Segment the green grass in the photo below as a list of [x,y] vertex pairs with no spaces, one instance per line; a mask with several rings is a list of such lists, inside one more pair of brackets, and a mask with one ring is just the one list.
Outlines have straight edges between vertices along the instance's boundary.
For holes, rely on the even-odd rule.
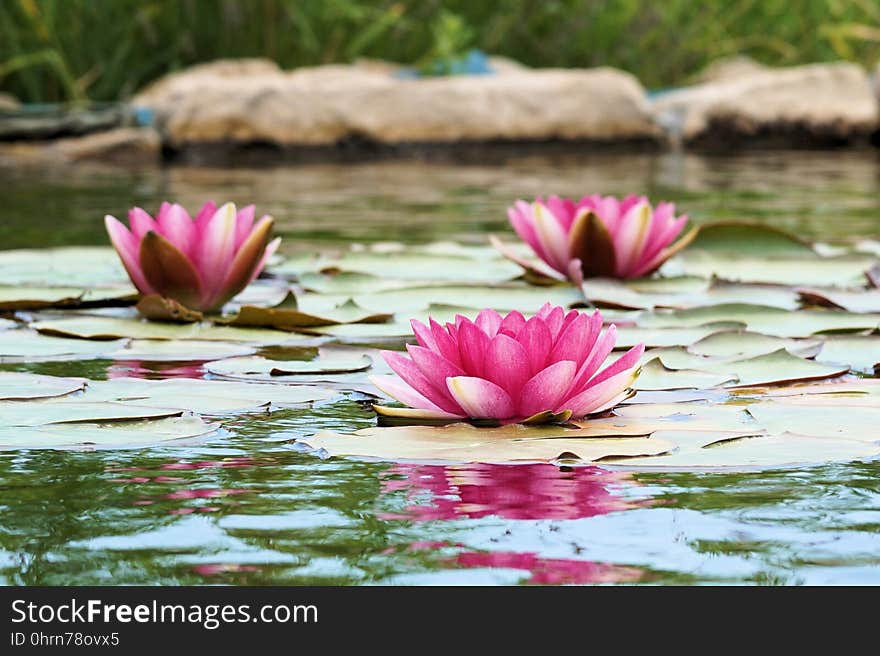
[[199,62],[222,57],[270,57],[286,67],[349,61],[363,56],[418,64],[471,47],[512,57],[533,66],[616,66],[636,74],[649,89],[681,84],[715,58],[741,53],[773,65],[846,59],[874,66],[880,54],[880,6],[875,0],[532,0],[190,0],[4,0],[0,5],[0,88],[30,102],[122,99],[162,74]]

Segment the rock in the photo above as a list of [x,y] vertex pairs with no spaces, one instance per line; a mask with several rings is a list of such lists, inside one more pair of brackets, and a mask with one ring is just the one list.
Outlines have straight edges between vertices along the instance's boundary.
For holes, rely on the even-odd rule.
[[64,137],[108,130],[124,125],[129,119],[128,108],[122,104],[81,107],[71,109],[59,106],[23,106],[18,110],[5,114],[0,114],[0,140],[8,141],[17,140],[38,140]]
[[7,143],[0,143],[0,163],[7,162],[18,164],[56,164],[88,161],[127,166],[159,163],[161,155],[161,145],[158,133],[153,128],[118,128],[109,131],[50,141],[26,141]]
[[13,96],[9,94],[4,93],[0,93],[0,112],[7,111],[14,111],[20,108],[20,104],[17,99]]
[[747,56],[739,55],[718,59],[710,64],[697,75],[696,82],[701,83],[727,81],[760,73],[771,69]]
[[757,70],[747,74],[722,76],[722,79],[659,95],[653,102],[655,121],[666,129],[672,140],[695,146],[733,146],[754,143],[793,146],[840,145],[854,143],[867,143],[878,126],[878,105],[867,74],[855,64],[836,63],[809,65],[789,68]]
[[632,75],[609,68],[582,70],[512,70],[496,75],[401,79],[367,66],[331,65],[285,72],[265,65],[243,73],[215,65],[198,67],[162,79],[137,97],[134,104],[152,109],[168,145],[177,149],[216,143],[267,144],[283,148],[325,146],[354,141],[385,145],[469,142],[569,140],[622,143],[639,142],[657,143],[663,136],[651,119],[643,88]]
[[490,56],[488,59],[489,66],[495,74],[500,75],[514,74],[529,70],[529,67],[513,59],[501,56]]

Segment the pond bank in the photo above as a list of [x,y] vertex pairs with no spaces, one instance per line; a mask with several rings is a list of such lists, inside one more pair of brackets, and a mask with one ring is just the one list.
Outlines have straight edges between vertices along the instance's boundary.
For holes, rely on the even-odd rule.
[[135,96],[128,113],[149,125],[139,132],[112,130],[99,138],[92,134],[70,137],[60,149],[53,140],[32,139],[24,146],[8,134],[0,146],[0,158],[31,160],[61,157],[137,163],[167,159],[196,165],[399,158],[465,160],[503,158],[510,152],[609,150],[641,151],[674,148],[707,151],[765,148],[862,148],[877,144],[880,108],[870,76],[862,68],[848,63],[819,64],[772,70],[749,61],[714,66],[692,87],[648,94],[633,75],[614,69],[529,69],[509,60],[490,58],[493,74],[414,78],[409,70],[383,61],[283,70],[270,60],[219,60],[165,76]]

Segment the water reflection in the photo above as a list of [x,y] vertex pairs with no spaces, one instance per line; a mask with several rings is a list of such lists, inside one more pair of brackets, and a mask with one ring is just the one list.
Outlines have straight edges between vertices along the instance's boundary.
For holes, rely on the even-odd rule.
[[125,378],[135,378],[159,380],[170,378],[203,378],[205,371],[201,363],[185,362],[170,362],[162,361],[146,362],[135,360],[129,361],[117,361],[107,367],[107,375],[108,379]]
[[402,493],[406,504],[402,511],[381,514],[382,519],[447,520],[463,518],[472,519],[494,516],[510,519],[546,519],[559,520],[583,518],[650,505],[650,499],[624,495],[624,488],[638,485],[629,473],[607,471],[594,467],[583,467],[563,469],[547,464],[517,465],[468,464],[451,466],[400,464],[389,468],[382,485],[383,495]]

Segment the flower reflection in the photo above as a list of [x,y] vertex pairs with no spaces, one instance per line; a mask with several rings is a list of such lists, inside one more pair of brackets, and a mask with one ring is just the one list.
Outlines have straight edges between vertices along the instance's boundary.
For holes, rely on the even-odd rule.
[[145,362],[138,360],[115,361],[107,368],[107,375],[109,379],[123,378],[158,379],[175,378],[203,378],[205,371],[201,363],[164,362],[160,361],[154,362]]
[[542,558],[533,553],[499,552],[463,552],[451,559],[450,563],[463,568],[499,568],[523,570],[531,574],[525,583],[544,585],[603,583],[619,582],[634,582],[643,578],[643,572],[639,569],[598,562],[567,559]]
[[388,470],[382,488],[385,495],[403,490],[408,504],[402,513],[387,513],[380,516],[385,519],[444,520],[463,518],[474,519],[493,515],[509,519],[578,519],[648,505],[651,500],[622,497],[620,487],[638,485],[629,473],[612,472],[593,467],[581,467],[564,470],[548,464],[518,465],[471,464],[451,466],[398,464]]

